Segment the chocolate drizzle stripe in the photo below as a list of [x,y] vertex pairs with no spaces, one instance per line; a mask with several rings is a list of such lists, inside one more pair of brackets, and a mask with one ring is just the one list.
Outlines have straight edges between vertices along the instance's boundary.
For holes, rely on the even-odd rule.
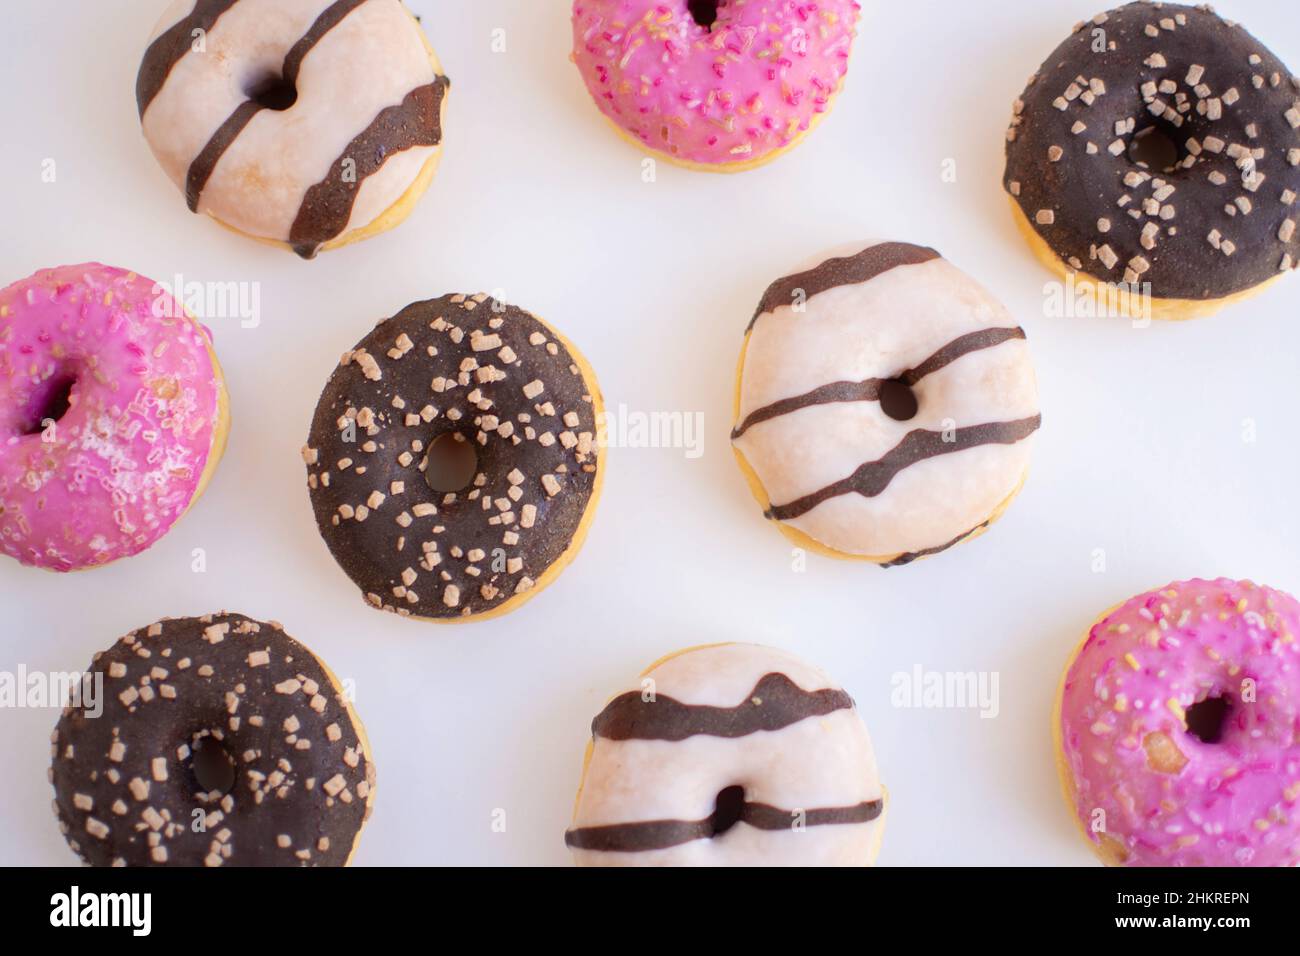
[[[771,403],[752,412],[732,433],[732,440],[738,438],[753,425],[794,412],[800,409],[821,404],[869,401],[878,401],[887,379],[873,378],[858,382],[840,381],[821,386],[801,395]],[[1009,340],[1026,338],[1023,330],[1017,327],[983,329],[963,335],[945,345],[917,366],[898,375],[895,380],[913,386],[926,377],[969,353],[994,347]]]
[[907,565],[921,558],[934,555],[950,549],[976,533],[988,527],[991,522],[986,521],[959,535],[945,544],[912,552],[902,554],[890,561],[880,564],[881,568],[889,568]]
[[882,458],[862,464],[848,477],[786,504],[770,507],[765,516],[780,521],[788,521],[807,513],[825,501],[852,492],[871,498],[883,492],[896,475],[909,466],[923,460],[989,444],[1014,444],[1026,438],[1041,426],[1041,414],[1027,418],[1004,422],[986,423],[955,429],[950,440],[945,440],[945,432],[919,429],[910,432]]
[[[266,107],[253,100],[247,100],[238,106],[213,135],[190,166],[187,173],[186,198],[189,209],[197,213],[200,197],[218,162],[254,117]],[[338,0],[318,16],[310,28],[286,55],[281,72],[283,83],[290,87],[296,86],[301,65],[309,52],[336,26],[350,13],[368,0]]]
[[306,33],[290,50],[285,58],[281,73],[284,83],[290,86],[295,86],[302,63],[309,52],[348,15],[368,0],[338,0],[320,14]]
[[[709,839],[719,835],[716,814],[701,821],[659,820],[577,828],[566,831],[565,842],[570,848],[605,852],[639,852],[668,848],[701,839]],[[866,823],[878,818],[883,810],[883,801],[878,799],[851,806],[791,811],[759,803],[743,803],[736,821],[764,831],[791,830],[798,822],[805,826],[838,825]]]
[[592,735],[611,740],[651,740],[678,741],[697,735],[731,738],[743,737],[759,731],[775,731],[808,718],[853,708],[853,700],[844,690],[831,688],[806,692],[783,673],[770,673],[761,678],[742,703],[732,708],[685,704],[663,694],[646,701],[640,691],[627,692],[613,699],[592,722]]
[[933,249],[900,242],[886,242],[868,248],[852,256],[831,258],[812,269],[777,280],[767,288],[747,328],[751,329],[760,316],[781,306],[793,304],[796,294],[801,292],[805,301],[820,293],[839,286],[863,283],[898,266],[920,264],[942,257]]
[[1007,341],[1026,338],[1022,327],[1005,328],[982,329],[960,336],[937,351],[914,369],[903,373],[899,378],[910,386],[917,384],[923,378],[943,368],[969,353],[995,347]]
[[[401,103],[382,110],[366,130],[353,139],[332,165],[326,177],[308,190],[291,229],[289,240],[295,252],[303,258],[314,258],[320,246],[339,235],[347,226],[361,184],[380,169],[391,155],[416,147],[437,146],[441,141],[441,104],[449,82],[445,76],[437,76],[433,83],[417,88],[406,95]],[[355,164],[355,175],[344,175],[348,163]]]
[[195,30],[210,31],[221,16],[240,0],[197,0],[193,11],[161,34],[151,43],[144,56],[137,77],[136,92],[140,118],[161,90],[174,66],[193,48]]
[[249,100],[241,104],[217,130],[191,164],[187,172],[186,185],[186,201],[191,212],[197,212],[200,197],[219,160],[255,115],[262,111],[265,107],[255,101]]

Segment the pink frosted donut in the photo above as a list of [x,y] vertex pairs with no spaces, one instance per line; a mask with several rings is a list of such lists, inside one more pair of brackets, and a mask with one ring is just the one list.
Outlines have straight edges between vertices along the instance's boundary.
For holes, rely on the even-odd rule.
[[225,446],[229,402],[207,331],[153,281],[114,267],[85,264],[45,270],[0,291],[0,547],[21,563],[64,572],[98,566],[143,551],[159,539],[200,495]]
[[573,7],[574,61],[599,108],[619,129],[644,146],[679,164],[707,170],[737,171],[761,165],[797,143],[827,111],[845,76],[861,6],[854,0],[576,0]]
[[1196,579],[1133,597],[1094,624],[1066,671],[1060,692],[1055,730],[1062,784],[1084,832],[1102,859],[1112,865],[1293,866],[1300,862],[1300,653],[1300,603],[1283,592],[1245,582]]

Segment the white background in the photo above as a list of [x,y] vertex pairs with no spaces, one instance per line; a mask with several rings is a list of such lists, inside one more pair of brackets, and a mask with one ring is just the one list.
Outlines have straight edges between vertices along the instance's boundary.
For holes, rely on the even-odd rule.
[[[0,286],[48,266],[99,259],[162,280],[260,282],[261,326],[211,320],[231,389],[234,421],[229,450],[203,500],[150,552],[98,571],[61,577],[0,559],[0,670],[77,670],[133,626],[225,608],[280,622],[354,683],[380,776],[374,815],[362,839],[357,864],[567,864],[563,840],[591,716],[655,657],[683,646],[732,639],[780,644],[823,666],[853,694],[873,736],[891,805],[881,864],[1091,864],[1058,791],[1048,722],[1056,681],[1074,642],[1099,612],[1134,593],[1186,576],[1234,575],[1300,591],[1297,423],[1300,278],[1205,321],[1136,329],[1125,319],[1049,318],[1042,288],[1051,279],[1017,236],[1000,183],[1004,126],[1026,78],[1098,0],[868,3],[844,93],[823,126],[793,153],[758,171],[723,177],[659,166],[657,182],[642,182],[642,158],[601,120],[571,63],[568,0],[412,0],[452,80],[443,167],[410,221],[394,233],[308,262],[239,238],[190,213],[141,138],[134,99],[135,69],[163,0],[6,2],[0,40]],[[299,453],[316,400],[338,357],[379,320],[418,298],[494,289],[557,324],[592,360],[610,407],[704,413],[704,456],[690,461],[681,450],[614,449],[592,536],[571,569],[525,608],[498,621],[445,628],[373,612],[331,560],[315,529]],[[727,445],[734,364],[747,319],[766,284],[823,247],[870,236],[931,244],[1001,297],[1026,329],[1038,368],[1044,421],[1029,482],[1009,513],[984,537],[932,559],[892,571],[816,558],[795,574],[788,543],[759,516]],[[0,864],[74,863],[49,807],[48,740],[56,710],[0,711]],[[891,707],[890,676],[915,667],[1000,674],[1000,715]],[[1219,6],[1300,69],[1300,9],[1290,0],[1234,0]],[[191,572],[192,549],[206,550],[207,573]],[[58,181],[42,183],[42,161],[53,158]],[[508,52],[492,52],[494,29],[504,28]],[[506,810],[506,833],[491,830],[495,809]],[[957,182],[941,179],[944,160],[956,160]]]

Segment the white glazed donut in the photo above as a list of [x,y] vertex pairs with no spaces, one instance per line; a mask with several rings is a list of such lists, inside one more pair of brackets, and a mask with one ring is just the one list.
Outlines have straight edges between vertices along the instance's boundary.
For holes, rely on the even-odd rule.
[[1000,515],[1024,482],[1034,433],[1040,425],[1036,379],[1024,335],[1001,304],[932,249],[896,242],[872,242],[835,250],[769,287],[749,327],[738,377],[733,449],[763,509],[798,546],[836,557],[859,558],[890,567],[941,551],[983,530]]
[[675,865],[871,865],[883,836],[885,799],[869,737],[850,697],[821,671],[780,650],[751,644],[725,644],[692,648],[663,659],[646,671],[638,687],[614,698],[595,720],[571,829],[565,835],[577,864],[595,866]]
[[448,83],[419,25],[399,0],[174,0],[156,27],[137,76],[137,99],[145,138],[167,174],[185,194],[189,206],[244,234],[290,247],[303,257],[384,231],[402,220],[429,184],[441,150],[442,114]]

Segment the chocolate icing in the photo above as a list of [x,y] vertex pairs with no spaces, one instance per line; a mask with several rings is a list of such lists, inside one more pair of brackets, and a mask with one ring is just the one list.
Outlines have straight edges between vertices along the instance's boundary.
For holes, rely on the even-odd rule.
[[[218,129],[192,163],[187,173],[186,197],[190,211],[197,211],[201,193],[220,159],[252,119],[267,106],[250,99],[241,104]],[[280,78],[287,87],[294,88],[303,62],[308,53],[336,26],[350,13],[368,0],[338,0],[320,14],[306,33],[290,50],[283,62]]]
[[191,212],[197,212],[200,197],[218,162],[251,120],[266,107],[250,99],[241,104],[216,131],[188,168],[185,193],[187,205]]
[[447,77],[439,76],[434,82],[407,93],[401,104],[382,110],[368,128],[357,136],[334,162],[327,176],[308,190],[291,230],[289,241],[295,252],[303,258],[314,258],[320,246],[342,233],[348,224],[361,183],[379,170],[391,155],[414,147],[439,145],[441,141],[441,104],[449,83]]
[[771,403],[752,412],[732,433],[732,439],[738,438],[753,425],[808,407],[821,404],[880,400],[882,390],[888,381],[900,381],[909,386],[914,386],[927,376],[969,353],[997,346],[1008,340],[1026,338],[1023,330],[1017,327],[983,329],[963,335],[945,345],[913,369],[909,369],[890,379],[874,378],[858,382],[841,381],[820,386],[801,395]]
[[161,90],[174,66],[193,48],[195,30],[210,31],[220,17],[236,4],[239,0],[197,0],[191,13],[158,36],[148,48],[143,58],[137,77],[136,92],[140,118]]
[[902,441],[881,458],[861,465],[849,476],[822,489],[788,503],[771,507],[766,513],[767,517],[780,521],[788,521],[807,513],[820,504],[832,498],[853,492],[870,498],[881,493],[900,471],[920,461],[988,444],[1014,444],[1026,438],[1041,426],[1041,415],[1035,415],[1028,418],[1005,422],[986,423],[954,429],[951,441],[944,441],[945,432],[917,429],[908,433]]
[[[275,624],[259,622],[238,614],[223,613],[199,618],[168,619],[130,633],[93,660],[90,670],[103,675],[103,713],[97,717],[85,705],[66,708],[54,732],[52,777],[56,811],[70,845],[88,863],[103,867],[120,861],[128,865],[340,866],[346,863],[368,812],[375,774],[350,708],[314,655]],[[218,739],[237,770],[234,784],[227,795],[203,793],[195,773],[193,747],[205,737]]]
[[[456,295],[415,303],[380,324],[346,354],[326,385],[315,412],[305,454],[311,499],[319,530],[335,559],[372,605],[404,615],[449,619],[488,611],[525,592],[567,551],[592,502],[598,467],[596,383],[585,378],[574,356],[547,326],[523,310],[482,296]],[[472,487],[450,496],[434,491],[424,479],[425,452],[439,436],[457,432],[474,443],[479,473]]]
[[337,0],[320,14],[302,38],[291,48],[284,61],[281,75],[285,84],[291,87],[296,86],[299,72],[306,56],[315,46],[349,14],[368,0]]
[[851,256],[832,258],[809,270],[774,281],[765,292],[747,328],[751,328],[760,316],[784,305],[793,305],[796,294],[802,293],[805,301],[822,292],[841,286],[862,283],[899,266],[924,263],[941,257],[935,250],[901,242],[884,242],[868,248]]
[[[1133,2],[1084,23],[1046,59],[1017,103],[1008,136],[1004,184],[1038,234],[1064,263],[1104,282],[1149,282],[1156,298],[1211,300],[1238,293],[1300,264],[1300,230],[1285,223],[1300,221],[1294,196],[1300,193],[1300,133],[1288,118],[1288,110],[1300,109],[1300,84],[1281,61],[1239,25],[1225,21],[1206,8]],[[1181,164],[1171,171],[1144,168],[1130,159],[1128,149],[1134,138],[1154,126],[1180,147]],[[1237,161],[1254,150],[1255,181]]]
[[[663,849],[700,839],[708,839],[718,835],[717,814],[700,821],[658,820],[585,827],[568,830],[565,835],[566,845],[574,849],[610,852],[637,852]],[[807,826],[865,823],[877,819],[883,810],[883,801],[879,799],[845,807],[821,808],[803,810],[798,817],[795,812],[760,803],[744,802],[737,821],[761,830],[772,831],[793,829],[797,821]]]
[[592,722],[592,736],[615,740],[652,740],[679,741],[696,735],[735,738],[761,731],[775,731],[805,719],[853,707],[853,701],[845,691],[833,688],[810,691],[803,690],[783,673],[768,673],[758,682],[742,703],[732,708],[684,704],[668,696],[658,695],[652,700],[644,700],[641,691],[630,691],[613,699]]

